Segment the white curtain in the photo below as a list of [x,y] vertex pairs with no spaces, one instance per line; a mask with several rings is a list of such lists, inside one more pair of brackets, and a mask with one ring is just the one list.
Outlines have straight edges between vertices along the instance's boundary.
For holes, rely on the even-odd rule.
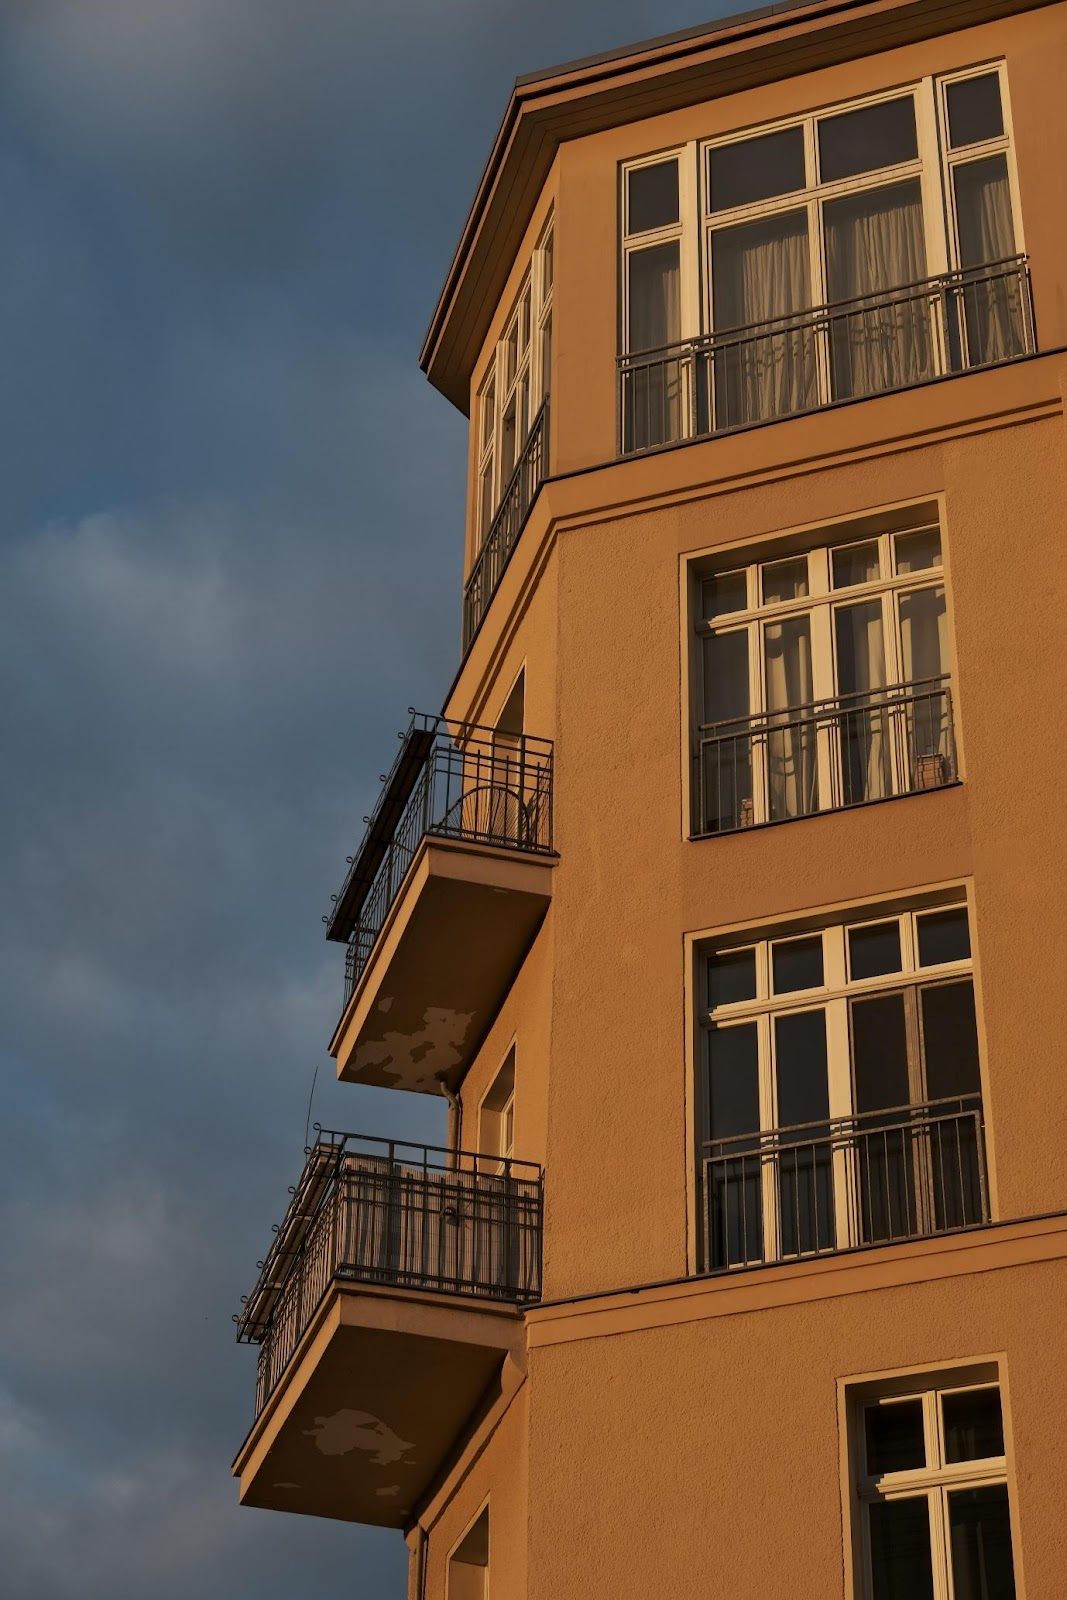
[[[714,321],[716,337],[715,374],[716,427],[722,428],[763,420],[801,410],[818,403],[814,335],[810,327],[759,328],[810,309],[811,300],[807,211],[795,211],[766,220],[717,231],[712,234],[712,266]],[[734,343],[729,336],[731,329],[747,329]]]
[[881,601],[873,600],[835,609],[838,691],[841,697],[840,736],[842,798],[845,805],[883,797],[892,793],[891,754],[885,705],[886,669]]
[[[958,166],[954,174],[960,266],[966,270],[1008,261],[1016,252],[1006,156],[1002,155]],[[1014,268],[966,282],[962,292],[964,321],[967,339],[967,364],[972,366],[999,361],[1024,353],[1025,347],[1019,272]]]
[[630,355],[646,351],[658,353],[650,361],[631,363],[627,371],[625,393],[628,449],[643,448],[681,438],[684,361],[680,355],[659,354],[680,341],[680,259],[678,241],[631,252],[628,257],[628,309],[627,350]]
[[[815,722],[810,709],[813,698],[812,660],[809,616],[804,615],[764,626],[764,644],[768,725],[767,743],[768,807],[770,820],[807,815],[818,808],[818,790]],[[799,707],[810,708],[798,715]]]
[[908,709],[908,727],[910,755],[913,765],[923,756],[940,755],[950,761],[947,691],[938,681],[945,669],[947,620],[944,588],[925,589],[902,595],[899,603],[904,676],[908,683],[918,685]]
[[863,396],[923,381],[934,374],[929,301],[925,295],[879,297],[924,282],[927,272],[920,183],[916,180],[828,202],[824,208],[828,295],[831,305],[864,297],[874,303],[848,306],[831,315],[831,355],[833,390],[836,398]]

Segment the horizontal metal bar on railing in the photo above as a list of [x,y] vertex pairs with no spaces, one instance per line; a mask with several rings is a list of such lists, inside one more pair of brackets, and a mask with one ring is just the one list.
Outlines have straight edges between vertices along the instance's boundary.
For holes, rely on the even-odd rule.
[[506,487],[465,586],[464,598],[462,650],[465,654],[473,640],[514,549],[547,471],[548,459],[548,401],[546,397],[534,418],[517,462]]
[[1028,259],[1018,256],[827,304],[651,349],[626,353],[618,358],[620,454],[629,454],[870,395],[912,387],[939,377],[1030,355],[1037,347]]
[[[330,1284],[343,1280],[524,1304],[540,1297],[543,1171],[533,1162],[318,1129],[293,1201],[258,1280],[237,1318],[239,1340],[261,1344],[256,1414],[277,1383]],[[315,1203],[294,1221],[293,1210],[313,1191]]]
[[956,780],[957,770],[951,685],[947,675],[838,696],[785,709],[699,725],[694,752],[692,835],[701,837],[941,787]]
[[981,1096],[973,1094],[705,1141],[702,1147],[706,1271],[725,1271],[735,1267],[830,1253],[981,1225],[989,1219]]

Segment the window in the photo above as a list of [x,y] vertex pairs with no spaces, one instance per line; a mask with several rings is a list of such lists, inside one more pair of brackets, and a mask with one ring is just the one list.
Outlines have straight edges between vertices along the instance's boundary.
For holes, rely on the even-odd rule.
[[512,1045],[481,1105],[479,1134],[481,1151],[487,1156],[500,1158],[500,1172],[506,1172],[508,1163],[514,1158],[515,1130],[515,1049]]
[[694,575],[698,666],[692,833],[701,836],[942,786],[956,778],[944,580],[939,527],[933,521],[882,533],[856,528],[841,542],[793,555]]
[[537,420],[539,410],[548,393],[551,363],[552,296],[554,261],[553,232],[550,224],[541,238],[530,267],[480,387],[477,406],[478,450],[477,536],[479,547],[485,542],[497,511],[517,473],[525,446]]
[[1001,1393],[996,1381],[962,1381],[962,1374],[948,1386],[908,1392],[896,1389],[858,1398],[854,1407],[851,1452],[865,1600],[1015,1600],[1015,1583]]
[[885,913],[867,912],[818,930],[787,928],[766,936],[718,946],[703,954],[701,1160],[707,1269],[714,1271],[886,1242],[978,1224],[987,1219],[979,1057],[967,908],[960,901]]
[[447,1600],[489,1600],[490,1591],[489,1580],[490,1545],[489,1540],[489,1509],[486,1505],[448,1560]]
[[1003,65],[895,89],[883,96],[642,160],[624,168],[622,201],[623,287],[621,390],[624,452],[925,382],[939,374],[1021,355],[1030,345],[1024,305],[1025,274],[1019,260]]

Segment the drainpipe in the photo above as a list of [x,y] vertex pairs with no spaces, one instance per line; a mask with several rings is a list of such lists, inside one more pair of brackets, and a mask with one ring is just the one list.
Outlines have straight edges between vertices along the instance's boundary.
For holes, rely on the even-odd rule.
[[449,1104],[448,1128],[447,1141],[453,1166],[457,1165],[462,1139],[462,1106],[460,1098],[448,1085],[444,1077],[439,1075],[438,1080],[442,1092]]
[[415,1580],[413,1590],[414,1600],[425,1600],[427,1580],[427,1557],[426,1550],[428,1539],[427,1533],[421,1523],[416,1526],[415,1565]]

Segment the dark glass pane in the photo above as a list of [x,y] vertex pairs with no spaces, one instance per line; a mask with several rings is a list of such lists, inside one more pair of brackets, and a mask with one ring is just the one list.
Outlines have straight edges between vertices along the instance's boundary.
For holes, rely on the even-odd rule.
[[1007,1485],[998,1485],[953,1492],[949,1496],[949,1529],[954,1600],[1014,1600],[1015,1590],[1009,1507]]
[[855,980],[901,971],[899,924],[895,921],[885,923],[853,928],[849,930],[850,976]]
[[873,1477],[900,1471],[922,1469],[926,1464],[923,1407],[921,1399],[910,1399],[905,1401],[868,1406],[864,1413],[867,1473]]
[[878,542],[873,540],[861,544],[835,549],[832,554],[833,587],[837,589],[875,580],[880,576],[880,559]]
[[964,907],[920,917],[918,921],[919,962],[921,966],[930,966],[952,961],[968,959],[971,954],[967,911]]
[[701,729],[699,783],[700,824],[702,831],[715,833],[753,823],[752,742],[748,726],[750,702],[748,632],[743,631],[715,634],[704,640],[703,650],[705,726]]
[[968,979],[960,982],[932,986],[921,991],[921,1012],[927,1095],[930,1101],[980,1093],[981,1086],[975,1013],[972,981]]
[[705,640],[703,653],[704,661],[704,705],[706,722],[712,724],[749,717],[748,632],[742,631],[714,634]]
[[853,1063],[857,1114],[907,1106],[910,1101],[906,1030],[903,994],[892,994],[854,1000],[851,1006]]
[[1004,130],[999,77],[995,72],[951,84],[947,87],[947,100],[950,141],[951,148],[958,148],[1001,136]]
[[722,615],[744,610],[747,606],[747,580],[745,571],[718,575],[704,581],[702,586],[703,616],[706,621]]
[[759,1131],[758,1047],[756,1023],[727,1028],[715,1028],[709,1034],[709,1078],[710,1130],[712,1138],[723,1139]]
[[808,557],[799,557],[767,565],[762,570],[762,596],[764,604],[787,602],[808,595]]
[[712,1010],[720,1006],[756,998],[756,975],[755,954],[752,949],[737,951],[730,951],[712,956],[708,961],[709,1005]]
[[778,1126],[782,1128],[825,1121],[829,1116],[825,1014],[820,1010],[778,1017],[775,1021],[775,1042]]
[[820,172],[823,183],[861,173],[877,170],[916,158],[918,151],[913,98],[909,96],[821,120],[819,124]]
[[[628,330],[628,349],[632,352],[662,349],[677,342],[680,334],[679,243],[675,241],[629,252],[628,258],[629,285]],[[649,383],[661,384],[662,393],[646,397],[649,406],[656,402],[661,409],[655,418],[657,425],[673,426],[680,401],[677,373],[662,363],[639,370]],[[661,437],[677,437],[677,430]]]
[[942,1401],[946,1456],[947,1462],[951,1463],[1003,1456],[1005,1452],[1001,1403],[999,1389],[993,1388],[944,1394]]
[[633,235],[678,222],[679,210],[678,166],[676,160],[672,160],[633,170],[628,175],[628,233]]
[[817,935],[812,937],[775,943],[772,950],[773,986],[776,995],[823,986],[824,979],[822,938]]
[[806,185],[803,130],[795,127],[710,150],[711,211],[720,211],[803,189]]
[[873,1503],[869,1509],[869,1517],[872,1575],[872,1600],[934,1600],[929,1516],[927,1500],[923,1498]]

